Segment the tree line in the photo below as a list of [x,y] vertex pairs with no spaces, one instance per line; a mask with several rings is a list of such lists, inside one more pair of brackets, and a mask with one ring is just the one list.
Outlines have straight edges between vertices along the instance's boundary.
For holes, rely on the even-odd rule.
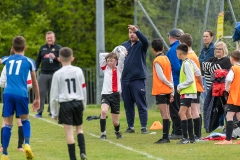
[[[42,1],[36,0],[13,0],[9,1],[0,1],[0,57],[8,55],[11,47],[12,39],[15,36],[20,35],[24,36],[27,42],[27,48],[25,55],[30,57],[35,60],[40,46],[45,43],[45,33],[48,31],[54,31],[56,36],[56,42],[62,46],[67,46],[73,48],[75,60],[73,64],[85,68],[94,68],[98,64],[95,59],[96,55],[96,7],[95,0],[46,0]],[[105,0],[105,33],[106,51],[111,51],[115,46],[128,39],[127,32],[128,34],[127,24],[133,23],[133,12],[134,0]]]
[[[45,33],[50,30],[55,32],[56,36],[56,42],[62,46],[67,46],[73,48],[75,60],[73,64],[85,68],[94,68],[98,63],[96,60],[96,7],[95,0],[46,0],[42,1],[36,0],[0,0],[0,56],[8,55],[11,47],[12,38],[17,35],[21,35],[25,37],[27,42],[27,49],[25,54],[35,60],[40,46],[45,43]],[[105,32],[105,47],[106,51],[111,51],[115,46],[120,44],[124,41],[128,40],[128,35],[127,24],[133,24],[134,18],[134,0],[104,0]],[[202,36],[204,17],[206,5],[206,0],[199,1],[183,0],[180,5],[178,24],[177,27],[182,29],[192,35],[194,40],[193,48],[197,51],[199,51],[200,40]],[[166,35],[173,26],[176,12],[177,0],[139,0],[143,5],[165,40],[168,44],[168,39]],[[138,11],[137,16],[138,24],[145,35],[151,40],[158,37],[143,13],[138,6]],[[216,13],[218,13],[221,0],[211,0],[207,25],[207,29],[211,29],[216,32]],[[229,8],[226,2],[225,8],[226,12],[224,28],[225,35],[232,35],[234,25]],[[231,0],[236,17],[240,19],[240,10],[236,7],[240,5],[239,0]]]

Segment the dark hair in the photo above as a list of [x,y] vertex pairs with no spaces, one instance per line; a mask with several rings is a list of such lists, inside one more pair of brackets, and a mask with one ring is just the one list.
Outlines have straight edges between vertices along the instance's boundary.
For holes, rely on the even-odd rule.
[[23,52],[26,45],[26,41],[25,41],[24,37],[21,36],[17,36],[13,38],[12,43],[13,48],[15,51],[16,52]]
[[231,52],[230,56],[236,61],[240,61],[240,50],[233,50],[235,51]]
[[154,39],[151,44],[152,48],[157,52],[159,51],[163,51],[163,40],[159,39]]
[[177,46],[177,50],[180,50],[183,54],[187,54],[188,52],[188,46],[185,44],[180,44]]
[[106,56],[106,60],[109,58],[113,58],[117,60],[118,60],[117,55],[116,53],[112,52],[111,52]]
[[184,33],[179,39],[181,43],[185,43],[188,47],[192,47],[193,40],[191,35],[188,33]]
[[204,32],[208,32],[212,38],[214,35],[214,34],[211,30],[207,30]]
[[60,49],[59,54],[60,55],[63,57],[67,57],[66,58],[71,56],[72,54],[73,56],[73,52],[71,48],[67,47],[64,47]]

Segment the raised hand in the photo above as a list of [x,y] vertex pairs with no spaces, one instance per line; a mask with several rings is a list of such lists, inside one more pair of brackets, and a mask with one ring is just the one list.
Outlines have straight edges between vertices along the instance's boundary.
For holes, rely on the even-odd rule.
[[137,26],[131,25],[129,23],[128,28],[134,32],[137,32],[139,30],[135,27]]

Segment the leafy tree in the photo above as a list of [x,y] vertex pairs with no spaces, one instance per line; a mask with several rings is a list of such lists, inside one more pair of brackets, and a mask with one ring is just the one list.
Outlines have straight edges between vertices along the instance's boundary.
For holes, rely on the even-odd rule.
[[[25,38],[27,42],[27,49],[25,53],[25,55],[31,57],[32,57],[34,60],[36,56],[39,48],[39,44],[44,43],[44,38],[45,37],[38,34],[45,30],[49,26],[50,22],[47,18],[46,14],[39,14],[34,12],[34,10],[28,9],[32,7],[33,7],[31,3],[25,3],[28,1],[22,0],[15,0],[13,1],[1,1],[0,4],[1,15],[0,22],[1,23],[0,28],[0,49],[1,57],[5,55],[9,55],[9,52],[12,45],[12,41],[13,37],[20,35],[25,37]],[[1,64],[0,68],[4,67]]]

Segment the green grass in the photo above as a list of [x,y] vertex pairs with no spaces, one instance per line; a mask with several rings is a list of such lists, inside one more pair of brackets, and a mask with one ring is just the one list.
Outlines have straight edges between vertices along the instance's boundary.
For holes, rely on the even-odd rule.
[[[142,135],[140,129],[140,124],[137,111],[136,109],[135,128],[135,134],[128,134],[124,133],[127,127],[124,109],[122,107],[120,116],[121,130],[123,133],[123,139],[116,139],[111,120],[111,114],[108,115],[107,124],[107,140],[105,141],[99,140],[100,134],[99,120],[95,120],[89,121],[85,120],[87,116],[100,114],[100,107],[93,105],[88,107],[84,113],[84,125],[83,123],[87,154],[88,160],[144,160],[149,159],[180,160],[212,160],[239,159],[238,152],[239,154],[240,145],[228,145],[218,146],[214,145],[214,141],[205,142],[201,142],[194,144],[178,145],[176,140],[168,144],[152,144],[160,138],[161,138],[162,130],[156,131],[156,134],[152,134]],[[31,115],[30,117],[32,129],[31,146],[35,156],[34,160],[68,160],[68,154],[64,131],[62,126],[56,124],[56,122],[50,118],[45,109],[43,119],[33,119]],[[17,127],[15,122],[8,152],[11,160],[25,160],[25,155],[17,151]],[[149,114],[148,129],[155,120],[161,121],[160,115],[158,109],[150,109]],[[76,152],[79,160],[79,150],[76,144]],[[210,134],[205,132],[203,129],[203,136],[206,136]]]

